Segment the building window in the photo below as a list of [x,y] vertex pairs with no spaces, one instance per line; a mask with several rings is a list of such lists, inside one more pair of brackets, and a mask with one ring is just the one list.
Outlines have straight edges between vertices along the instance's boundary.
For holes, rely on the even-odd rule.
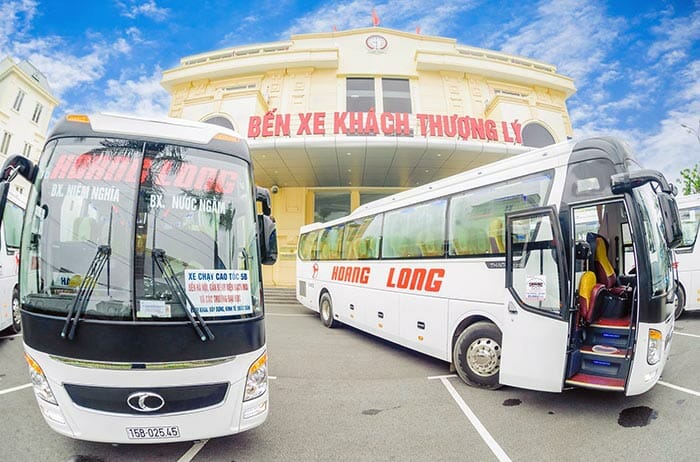
[[554,138],[546,128],[538,123],[534,122],[523,127],[522,132],[523,145],[526,146],[538,148],[550,145],[555,142]]
[[13,107],[14,110],[19,111],[21,107],[24,98],[26,94],[23,90],[19,89],[18,93],[14,102]]
[[215,125],[223,127],[231,130],[235,130],[233,125],[227,118],[220,116],[214,116],[203,121],[206,123]]
[[0,145],[0,154],[2,154],[7,155],[11,138],[12,135],[8,132],[3,133],[2,142]]
[[32,148],[31,144],[25,142],[23,152],[23,156],[29,158],[31,153],[31,148]]
[[35,107],[34,112],[32,118],[33,123],[38,123],[43,109],[43,105],[41,103],[37,103]]
[[346,110],[349,112],[368,112],[370,109],[375,108],[375,97],[374,78],[346,78]]
[[324,222],[345,216],[350,213],[351,201],[351,196],[349,192],[316,192],[314,195],[314,222]]
[[382,78],[383,112],[400,113],[412,113],[409,79],[402,79]]

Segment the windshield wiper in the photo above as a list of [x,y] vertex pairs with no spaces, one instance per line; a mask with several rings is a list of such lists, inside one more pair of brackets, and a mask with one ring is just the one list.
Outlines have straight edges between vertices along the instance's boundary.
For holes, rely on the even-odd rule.
[[213,334],[209,328],[177,278],[171,264],[166,257],[166,253],[164,249],[158,249],[154,248],[152,252],[152,258],[158,267],[171,291],[176,295],[196,332],[202,341],[211,340],[215,338]]
[[71,341],[74,337],[78,322],[89,301],[106,262],[110,259],[111,251],[111,246],[107,245],[100,245],[86,273],[83,278],[76,294],[76,297],[68,312],[63,329],[60,334],[62,338],[67,338]]

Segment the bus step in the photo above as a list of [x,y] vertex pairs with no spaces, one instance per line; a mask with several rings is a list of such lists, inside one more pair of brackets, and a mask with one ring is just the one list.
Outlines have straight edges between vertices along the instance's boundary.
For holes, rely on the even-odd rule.
[[591,324],[590,327],[598,328],[617,329],[630,329],[631,320],[629,315],[623,318],[599,318],[596,322]]
[[591,346],[584,346],[580,349],[581,353],[581,363],[580,372],[597,376],[613,378],[623,378],[627,375],[629,364],[629,354],[627,350],[608,345],[595,345]]
[[579,387],[603,390],[618,391],[624,391],[625,387],[625,380],[620,378],[604,377],[583,373],[579,372],[565,381],[565,384]]

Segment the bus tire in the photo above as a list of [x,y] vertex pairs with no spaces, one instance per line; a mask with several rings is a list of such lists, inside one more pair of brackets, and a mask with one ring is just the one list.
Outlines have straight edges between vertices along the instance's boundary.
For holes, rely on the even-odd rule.
[[17,288],[14,288],[12,295],[12,325],[8,329],[9,332],[13,334],[17,334],[21,332],[21,307],[19,297],[19,292]]
[[683,314],[686,301],[686,298],[684,289],[680,283],[676,283],[676,288],[674,300],[674,316],[676,320]]
[[324,292],[321,296],[319,306],[319,310],[320,318],[325,327],[334,328],[338,326],[339,322],[334,319],[334,315],[331,297],[328,292]]
[[455,343],[453,353],[453,360],[455,368],[460,378],[468,384],[473,386],[490,389],[496,389],[501,387],[499,380],[502,335],[497,326],[489,322],[478,322],[471,325],[461,332]]

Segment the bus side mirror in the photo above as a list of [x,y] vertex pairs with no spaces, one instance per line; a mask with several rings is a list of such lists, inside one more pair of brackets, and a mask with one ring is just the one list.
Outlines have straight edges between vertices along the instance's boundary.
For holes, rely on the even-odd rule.
[[276,263],[278,254],[276,224],[270,216],[263,214],[258,214],[259,239],[259,243],[261,258],[261,263],[265,265],[271,265]]
[[658,194],[659,207],[663,217],[663,223],[664,235],[668,248],[676,248],[682,243],[683,239],[680,216],[676,202],[672,195],[664,192]]

